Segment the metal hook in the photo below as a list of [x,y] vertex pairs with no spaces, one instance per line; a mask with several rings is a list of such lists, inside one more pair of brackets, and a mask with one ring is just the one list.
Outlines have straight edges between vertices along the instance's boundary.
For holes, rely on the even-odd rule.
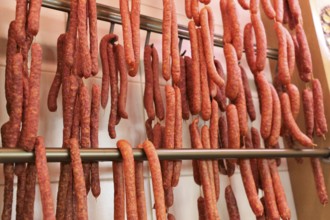
[[66,24],[66,30],[65,28],[66,32],[68,32],[70,20],[70,12],[68,12],[68,18]]
[[151,34],[151,31],[147,31],[146,39],[145,41],[145,45],[146,47],[149,43]]
[[113,33],[114,32],[115,24],[116,23],[111,22],[109,33]]
[[182,46],[183,40],[183,38],[179,38],[179,53],[181,53]]

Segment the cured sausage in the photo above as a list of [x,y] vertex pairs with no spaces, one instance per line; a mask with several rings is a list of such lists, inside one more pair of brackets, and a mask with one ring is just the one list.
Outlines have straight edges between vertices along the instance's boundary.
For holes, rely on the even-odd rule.
[[[181,68],[180,73],[180,77],[179,86],[181,94],[181,98],[182,104],[181,102],[182,108],[182,117],[184,120],[188,120],[189,118],[189,104],[187,95],[186,76],[186,67],[185,60],[183,56],[181,56],[180,59],[180,66]],[[157,78],[158,80],[158,75]]]
[[283,23],[284,15],[284,1],[286,0],[275,0],[274,2],[273,0],[274,7],[276,14],[276,21],[282,23]]
[[163,32],[162,37],[162,71],[163,77],[167,82],[170,78],[171,73],[170,70],[170,64],[171,38],[171,34],[172,28],[171,30],[172,16],[172,0],[166,0],[164,1],[163,2],[163,13],[162,32]]
[[173,191],[173,187],[169,187],[168,189],[164,189],[165,200],[165,204],[167,209],[171,207],[172,205],[173,207],[174,200]]
[[145,123],[147,137],[149,140],[153,142],[153,137],[152,122],[153,120],[149,118],[148,118]]
[[[26,175],[26,168],[25,163],[21,163],[23,164],[15,164],[15,171],[14,171],[17,176],[17,183],[16,202],[16,219],[21,219],[23,218],[24,210],[24,203],[25,193]],[[5,179],[7,176],[8,175],[5,175]],[[5,169],[4,171],[8,168],[3,168]],[[7,166],[6,164],[3,166]],[[5,182],[6,184],[6,179]]]
[[36,158],[36,167],[39,186],[42,205],[43,211],[43,219],[48,220],[55,220],[54,207],[51,190],[50,180],[48,171],[46,153],[44,143],[44,141],[42,137],[37,137],[36,140],[35,148]]
[[221,0],[219,4],[220,4],[221,16],[222,16],[223,28],[223,39],[224,43],[232,43],[232,34],[230,28],[230,20],[228,13],[228,9],[227,4],[228,6],[228,0]]
[[[191,94],[192,99],[189,100],[191,114],[195,115],[199,113],[201,109],[201,90],[200,86],[199,86],[201,82],[200,69],[199,46],[197,31],[195,27],[195,23],[191,20],[188,25],[191,46],[192,62],[192,66],[191,64],[192,71],[189,71],[189,65],[185,65],[188,67],[187,76],[191,75],[191,77],[187,77],[188,81],[187,80],[187,85],[188,87],[191,79],[191,86],[192,84],[191,91],[192,89]],[[197,0],[192,0],[195,1]]]
[[315,146],[311,139],[301,132],[293,117],[291,110],[290,102],[289,97],[287,93],[283,93],[280,95],[281,107],[281,108],[283,119],[284,124],[288,129],[291,135],[302,145],[306,147],[311,147]]
[[11,219],[12,211],[13,196],[14,180],[14,169],[13,164],[7,164],[9,163],[5,164],[4,165],[4,182],[4,189],[3,202],[2,219],[5,220],[9,220]]
[[248,115],[249,115],[251,121],[254,121],[256,118],[256,113],[253,101],[251,90],[249,84],[248,78],[246,73],[243,67],[241,65],[240,67],[241,71],[241,75],[244,91],[246,103],[246,107]]
[[151,56],[152,50],[150,46],[149,45],[145,47],[144,56],[145,79],[145,83],[144,100],[144,106],[146,110],[148,117],[154,119],[155,115],[155,112],[153,104],[153,96],[154,98],[153,89],[154,85],[153,84],[153,76],[152,67]]
[[[147,220],[146,201],[144,187],[143,165],[143,161],[135,161],[135,182],[137,206],[138,215],[138,219],[145,220]],[[142,149],[143,147],[140,143],[137,147],[137,148]]]
[[198,209],[199,216],[199,220],[202,220],[207,219],[205,208],[205,201],[203,197],[201,196],[200,196],[197,201]]
[[128,119],[128,115],[126,111],[127,91],[128,87],[127,70],[124,60],[124,49],[122,45],[118,44],[114,47],[116,58],[116,65],[119,70],[120,74],[120,90],[118,100],[118,115],[122,118]]
[[208,85],[208,80],[206,64],[203,53],[203,41],[201,32],[202,33],[201,29],[197,29],[198,40],[199,50],[200,70],[200,77],[201,97],[202,101],[201,106],[201,113],[200,111],[201,116],[204,121],[208,121],[210,119],[211,113],[211,104],[209,95],[210,93]]
[[23,46],[24,43],[26,38],[26,30],[27,12],[27,0],[20,0],[16,2],[15,24],[13,25],[15,25],[14,30],[15,28],[15,33],[14,37],[16,41],[19,46]]
[[129,72],[129,75],[133,77],[138,73],[140,60],[140,7],[141,3],[140,0],[134,0],[136,1],[132,1],[131,8],[130,18],[132,34],[132,40],[134,52],[134,56],[135,62],[134,70]]
[[91,72],[94,77],[98,72],[98,44],[97,25],[97,15],[96,0],[88,0],[88,11],[89,19],[88,17],[89,23],[90,45],[91,68]]
[[64,61],[63,57],[64,51],[65,38],[66,34],[62,34],[58,37],[57,42],[57,69],[51,86],[49,91],[48,96],[47,104],[49,111],[54,112],[57,110],[57,99],[58,95],[62,82],[62,73],[63,69]]
[[31,0],[29,3],[29,10],[27,22],[27,31],[28,33],[34,35],[32,36],[36,36],[39,30],[39,26],[40,14],[42,0]]
[[180,78],[180,56],[179,51],[178,32],[178,27],[177,22],[176,11],[175,0],[171,0],[171,58],[172,56],[171,68],[172,80],[175,85],[178,85]]
[[236,200],[234,193],[230,185],[228,185],[225,190],[225,196],[227,208],[230,220],[239,220],[240,218],[240,216]]
[[[323,93],[320,81],[317,79],[313,79],[312,83],[313,95],[314,107],[315,127],[320,129],[322,135],[326,134],[328,132],[328,128],[326,119],[324,111]],[[317,131],[317,129],[316,128],[316,133],[321,133]]]
[[304,89],[302,94],[303,106],[304,116],[305,120],[306,134],[309,138],[312,138],[314,129],[314,103],[312,90],[308,88],[307,88],[305,89]]
[[67,194],[70,182],[71,174],[72,170],[71,169],[71,164],[69,163],[61,163],[60,176],[58,189],[57,196],[56,215],[56,219],[65,219],[66,211]]
[[122,20],[122,29],[123,31],[124,45],[126,62],[129,68],[129,74],[130,72],[131,74],[135,67],[135,61],[133,44],[132,37],[132,30],[130,14],[129,9],[128,0],[120,0],[120,12]]
[[36,186],[36,168],[35,164],[31,163],[30,162],[27,166],[26,171],[27,175],[25,187],[24,203],[23,214],[23,219],[33,219],[34,213],[35,190]]
[[244,48],[247,62],[252,73],[255,74],[257,73],[256,64],[256,57],[254,51],[254,32],[253,28],[252,23],[247,23],[244,29]]
[[259,100],[259,101],[261,108],[261,120],[260,131],[261,135],[264,139],[268,138],[271,132],[272,124],[272,120],[273,114],[272,116],[273,104],[271,90],[269,84],[266,79],[263,73],[259,73],[255,78],[256,85],[258,90]]
[[[161,94],[159,83],[159,60],[158,53],[155,47],[156,46],[152,46],[152,61],[153,81],[153,97],[155,105],[156,116],[161,120],[165,119],[164,118],[165,113],[164,112],[164,107]],[[189,108],[188,110],[188,115],[189,113]]]
[[248,10],[249,10],[250,6],[249,2],[245,0],[238,0],[238,2],[243,9]]
[[319,159],[317,158],[311,158],[311,163],[313,171],[315,184],[320,202],[322,205],[326,205],[328,202],[328,196],[323,174],[322,169],[321,163]]
[[[194,102],[193,88],[194,88],[192,77],[193,71],[192,67],[192,63],[193,63],[191,58],[187,56],[184,57],[186,69],[186,88],[188,103],[189,107],[189,111],[192,113],[194,111],[192,111],[194,107],[195,104],[193,104]],[[200,96],[197,97],[199,102],[201,101],[200,98]],[[198,86],[196,87],[199,87],[199,93],[200,91],[200,87]],[[200,103],[199,104],[200,106]]]
[[[215,97],[214,98],[218,103],[218,105],[221,111],[225,111],[226,107],[226,101],[225,90],[225,86],[222,86],[220,89],[218,86],[217,91],[217,93]],[[218,60],[214,60],[217,71],[220,76],[224,79],[225,77],[223,69],[221,64]]]
[[240,79],[239,81],[240,74],[240,70],[238,64],[238,62],[237,57],[234,46],[230,44],[225,44],[224,47],[224,52],[226,61],[227,71],[227,80],[225,92],[227,97],[232,101],[234,101],[237,97],[239,93],[240,87]]
[[125,220],[125,198],[124,179],[123,166],[123,162],[113,162],[113,171],[114,191],[114,219],[123,220]]
[[[285,32],[287,44],[287,51],[288,65],[290,76],[292,76],[294,72],[295,66],[296,56],[295,52],[295,48],[293,40],[289,32],[286,28],[283,28],[283,29]],[[282,0],[277,0],[280,1]]]
[[[229,148],[238,149],[240,148],[240,137],[239,124],[238,113],[236,108],[235,105],[231,104],[229,104],[226,109],[227,126],[228,136],[228,144]],[[231,159],[229,160],[233,163],[237,163],[237,159]]]
[[265,13],[269,19],[273,20],[275,18],[276,14],[276,13],[272,4],[270,0],[261,0],[261,4]]
[[[209,133],[210,139],[210,145],[212,149],[218,149],[219,130],[218,121],[219,116],[218,111],[218,105],[216,101],[214,100],[213,99],[211,104],[212,110],[212,112],[210,122],[210,130],[209,128],[210,135]],[[214,184],[216,199],[218,201],[220,194],[220,185],[218,162],[214,160],[215,161],[212,161],[213,174],[214,178]]]
[[126,204],[127,219],[131,219],[130,220],[138,218],[137,207],[136,195],[135,182],[134,160],[132,149],[130,145],[127,141],[123,140],[119,140],[117,143],[117,147],[120,151],[123,159],[123,168],[125,180]]
[[259,13],[259,4],[260,0],[250,0],[250,11],[252,14],[256,14]]
[[156,216],[158,220],[166,220],[166,209],[164,201],[165,201],[163,187],[161,171],[159,159],[155,150],[155,148],[151,142],[146,140],[143,144],[143,148],[146,154],[147,158],[149,162],[150,169],[152,181],[153,190],[155,201]]
[[291,81],[291,76],[289,70],[288,61],[287,46],[287,42],[286,38],[287,38],[285,33],[284,28],[281,23],[277,22],[274,24],[274,28],[277,36],[278,42],[279,53],[278,58],[278,77],[280,82],[284,85],[286,85],[290,83]]
[[312,73],[313,69],[312,62],[311,54],[307,39],[303,28],[302,24],[297,24],[295,29],[296,33],[296,38],[299,46],[299,50],[301,61],[301,70],[302,68],[301,78],[303,81],[308,82],[310,81],[312,77]]
[[80,104],[79,95],[77,95],[74,108],[74,113],[72,125],[71,134],[71,138],[75,138],[80,139],[80,108]]
[[300,109],[300,96],[299,89],[293,84],[289,84],[286,86],[287,92],[288,94],[290,99],[291,111],[294,118],[295,119],[297,119]]
[[192,17],[191,6],[192,0],[185,0],[185,13],[188,19],[191,19]]
[[239,76],[240,90],[238,96],[234,102],[236,107],[239,121],[239,125],[240,135],[243,137],[247,135],[248,127],[248,119],[246,105],[245,93],[244,88],[242,82],[241,76]]
[[77,205],[75,212],[77,212],[77,218],[80,219],[88,219],[87,206],[86,190],[84,174],[80,155],[79,146],[78,140],[73,138],[69,140],[70,144],[70,154],[72,166],[74,183],[74,189],[76,197]]
[[[181,149],[182,147],[182,140],[183,142],[182,135],[182,114],[181,97],[181,93],[179,88],[175,86],[174,88],[175,90],[175,125],[174,144],[174,148],[177,149]],[[179,182],[180,174],[182,165],[182,161],[174,161],[173,164],[173,173],[171,185],[173,187],[177,186]]]
[[198,1],[200,0],[191,0],[191,11],[193,20],[196,25],[196,26],[200,26],[200,20],[199,9],[199,5]]
[[272,127],[270,135],[267,141],[269,146],[275,147],[273,146],[277,145],[280,134],[281,128],[282,115],[281,112],[281,104],[277,93],[274,87],[270,84],[271,91],[272,95],[273,106],[272,115],[273,113],[272,122]]
[[301,10],[299,3],[299,1],[297,0],[287,0],[290,11],[294,19],[295,23],[302,23],[302,19]]
[[169,213],[168,212],[167,219],[168,220],[175,220],[175,218],[173,214]]
[[237,12],[236,8],[235,1],[227,1],[227,5],[228,15],[230,19],[231,23],[230,28],[232,39],[232,44],[236,51],[238,61],[239,60],[241,59],[243,50],[243,38],[242,34],[240,30],[240,23]]
[[255,33],[256,41],[256,50],[257,48],[256,55],[256,70],[259,71],[263,71],[265,67],[266,63],[267,55],[267,39],[265,29],[263,23],[259,14],[251,14],[251,20],[253,28]]
[[[201,180],[199,170],[198,164],[197,160],[193,160],[192,163],[193,168],[193,172],[194,180],[197,185],[201,185]],[[190,135],[191,141],[191,147],[196,150],[199,139],[198,141],[198,133],[196,133],[196,129],[195,131],[192,126],[189,126]]]

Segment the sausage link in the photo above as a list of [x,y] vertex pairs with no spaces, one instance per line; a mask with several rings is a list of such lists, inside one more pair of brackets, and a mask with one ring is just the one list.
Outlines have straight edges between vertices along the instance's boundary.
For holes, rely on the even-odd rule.
[[108,54],[108,61],[110,65],[110,69],[111,97],[111,107],[109,120],[108,129],[109,135],[112,139],[116,138],[116,134],[115,127],[117,118],[118,102],[118,80],[115,62],[113,47],[111,44],[108,44],[107,50]]
[[306,131],[306,135],[310,138],[312,138],[314,129],[314,106],[313,93],[311,89],[307,88],[305,90],[304,88],[302,95],[303,107],[305,122]]
[[299,114],[300,106],[300,96],[299,89],[293,84],[289,84],[286,86],[288,95],[289,95],[291,108],[292,114],[294,118],[294,119],[298,119],[297,118]]
[[97,17],[96,0],[88,0],[88,11],[89,19],[88,17],[89,23],[90,45],[91,68],[91,72],[94,77],[98,72],[98,44],[97,25]]
[[[194,180],[197,185],[201,185],[201,179],[199,171],[198,163],[197,160],[193,160],[192,163],[193,168],[193,172]],[[198,141],[198,133],[196,133],[196,129],[195,131],[192,126],[189,126],[190,135],[191,141],[191,147],[196,150],[199,139]]]
[[[287,50],[288,66],[290,75],[292,76],[294,72],[295,66],[296,56],[295,52],[295,48],[293,40],[289,32],[286,28],[283,28],[283,29],[285,32],[287,44]],[[278,0],[276,1],[280,1],[282,0]]]
[[293,117],[291,110],[290,102],[289,97],[287,93],[283,93],[280,97],[282,114],[283,118],[284,124],[288,129],[291,135],[302,145],[306,147],[311,147],[315,146],[311,139],[301,132]]
[[230,28],[230,19],[228,13],[228,9],[227,4],[228,6],[228,0],[221,0],[219,4],[220,4],[220,9],[222,18],[223,26],[223,39],[224,43],[232,43],[232,34]]
[[270,136],[272,125],[272,120],[273,114],[272,116],[273,104],[271,90],[269,84],[266,79],[263,73],[259,73],[255,78],[256,85],[258,89],[259,103],[260,101],[261,111],[261,121],[260,130],[261,136],[265,139],[266,139]]
[[162,71],[163,77],[167,82],[170,78],[171,73],[170,70],[170,66],[171,38],[172,32],[171,34],[172,28],[171,29],[172,21],[172,0],[167,0],[163,1],[163,19],[162,28],[163,32],[162,39]]
[[125,219],[125,195],[124,182],[123,163],[121,162],[113,162],[113,167],[114,195],[114,219],[123,220]]
[[36,167],[39,186],[42,204],[43,212],[43,219],[48,220],[55,220],[54,210],[54,206],[52,197],[49,174],[48,171],[46,154],[45,150],[44,141],[42,137],[37,137],[36,140],[35,150],[36,156]]
[[67,199],[67,194],[70,182],[71,174],[71,164],[69,163],[61,163],[60,173],[58,190],[57,195],[56,215],[56,219],[59,219],[64,220],[65,218],[66,209],[67,203],[66,205]]
[[251,169],[250,162],[248,159],[240,159],[239,162],[240,170],[243,183],[248,200],[252,210],[256,216],[260,216],[264,213],[264,209],[258,197],[257,191],[256,189],[256,185],[253,178],[253,174]]
[[[164,107],[161,94],[159,83],[159,59],[157,50],[154,45],[152,48],[152,62],[153,80],[153,97],[155,105],[156,116],[161,120],[165,119],[164,118]],[[189,111],[188,109],[188,113],[189,115]]]
[[248,10],[250,9],[250,3],[248,1],[244,0],[238,0],[238,2],[243,9]]
[[247,112],[249,116],[251,121],[254,121],[256,118],[256,114],[255,107],[253,101],[251,90],[249,84],[248,78],[246,73],[243,67],[241,66],[240,65],[241,72],[241,76],[244,89],[244,91],[246,103]]
[[[218,111],[218,105],[216,101],[214,100],[212,100],[212,112],[210,122],[210,130],[209,128],[210,135],[209,133],[210,139],[210,144],[212,149],[218,149],[219,129],[218,120],[219,116]],[[213,174],[214,178],[214,184],[216,199],[218,201],[220,194],[220,184],[218,162],[214,160],[215,161],[212,161]]]
[[276,21],[282,23],[283,23],[284,13],[284,0],[275,0],[274,2],[273,0],[274,7],[276,14]]
[[231,186],[229,184],[225,189],[225,196],[227,208],[230,220],[239,220],[240,218],[240,216],[236,200],[234,193]]
[[289,9],[288,2],[287,0],[283,0],[283,22],[280,23],[287,24],[289,23]]
[[27,13],[28,8],[27,7],[27,0],[19,0],[16,2],[15,21],[15,28],[14,26],[15,32],[15,39],[18,45],[21,46],[23,45],[26,39],[26,31]]
[[[137,206],[138,215],[138,219],[145,220],[147,220],[146,201],[144,187],[143,165],[143,161],[135,161],[135,182]],[[142,149],[143,147],[140,143],[137,147],[137,148]]]
[[261,0],[261,4],[265,13],[269,19],[273,20],[275,18],[276,14],[276,13],[272,4],[270,0]]
[[176,9],[175,0],[171,0],[171,58],[172,56],[171,68],[172,80],[175,85],[178,85],[180,78],[180,60],[178,36],[178,27],[177,22]]
[[287,0],[290,11],[291,12],[294,19],[295,23],[302,23],[302,18],[301,9],[299,3],[299,1],[297,0]]
[[254,36],[254,32],[253,28],[252,23],[247,23],[244,29],[244,48],[247,62],[252,73],[255,74],[257,73],[256,64],[256,56],[254,52],[254,41],[253,43]]
[[[193,115],[195,115],[199,113],[201,109],[201,89],[199,85],[201,84],[200,61],[199,50],[199,46],[197,31],[195,27],[195,23],[191,20],[188,25],[190,40],[191,44],[192,64],[191,66],[192,70],[190,73],[190,69],[189,65],[186,65],[188,68],[187,76],[191,75],[191,77],[187,77],[187,79],[189,79],[187,84],[189,85],[189,81],[191,80],[191,86],[192,84],[191,91],[192,96],[191,94],[192,99],[189,100],[190,106],[190,110]],[[192,0],[195,1],[197,0]]]
[[191,6],[192,0],[185,0],[185,13],[188,19],[192,19],[192,15]]
[[74,183],[74,189],[76,197],[77,205],[75,212],[77,212],[77,218],[80,219],[88,219],[87,206],[86,190],[84,174],[82,163],[80,155],[79,146],[78,140],[73,138],[74,139],[70,139],[70,154],[72,166]]
[[144,106],[146,110],[148,117],[154,119],[155,117],[155,110],[153,104],[153,100],[154,96],[153,91],[154,86],[153,83],[153,79],[152,64],[151,57],[152,49],[149,45],[145,47],[144,56],[145,79],[145,83],[144,100]]
[[221,114],[219,118],[218,124],[219,128],[219,142],[220,148],[225,149],[229,148],[228,147],[228,135],[227,120],[225,114]]
[[205,200],[201,195],[197,200],[198,212],[199,216],[199,220],[206,220],[207,218],[205,207]]
[[248,120],[246,104],[245,93],[244,88],[242,82],[241,76],[239,76],[240,90],[238,96],[234,102],[236,107],[239,121],[239,125],[240,135],[243,137],[247,135],[248,129]]
[[[187,95],[186,76],[186,67],[185,60],[183,56],[181,56],[180,59],[180,63],[181,71],[179,85],[180,90],[181,94],[181,98],[182,104],[181,102],[182,108],[182,117],[184,120],[188,120],[189,118],[189,104]],[[157,78],[158,80],[158,75]]]
[[155,202],[156,216],[158,220],[166,220],[166,209],[164,201],[165,201],[163,187],[161,171],[159,159],[155,150],[155,148],[151,142],[146,140],[143,144],[143,148],[146,154],[147,158],[149,162],[150,169],[152,181],[153,190],[154,194]]
[[145,123],[146,132],[147,136],[148,139],[153,142],[153,135],[152,126],[152,122],[153,120],[149,118],[148,118]]
[[24,202],[23,215],[23,219],[33,219],[34,213],[35,192],[36,184],[36,168],[35,164],[31,163],[30,162],[27,166],[26,171],[27,175],[25,189]]
[[[228,146],[229,148],[238,149],[240,148],[240,135],[239,124],[238,113],[236,108],[235,105],[231,104],[229,104],[226,109],[227,126],[228,136]],[[230,159],[229,161],[233,162],[231,163],[236,163],[237,161],[237,159]]]
[[259,159],[258,162],[258,166],[260,173],[261,180],[264,191],[265,201],[266,208],[268,216],[272,219],[280,219],[280,217],[276,201],[273,183],[267,159]]
[[320,160],[317,158],[311,158],[311,163],[313,171],[315,184],[319,199],[321,204],[324,205],[328,204],[328,197],[327,190],[325,184],[322,168]]
[[191,12],[193,20],[196,25],[196,26],[200,26],[200,22],[199,7],[199,0],[191,0]]
[[165,203],[167,209],[168,209],[173,206],[174,201],[173,188],[174,187],[169,187],[168,189],[164,189]]
[[28,33],[34,35],[32,36],[36,36],[39,30],[39,27],[40,13],[42,1],[40,0],[31,0],[29,4],[29,10],[27,24],[27,31]]
[[303,69],[303,65],[302,56],[300,49],[300,46],[297,40],[297,37],[293,35],[291,36],[293,41],[294,45],[296,59],[296,64],[298,71],[300,79],[304,81],[305,82],[309,82],[310,80],[307,73],[306,75]]
[[302,80],[306,82],[308,82],[311,80],[312,76],[313,69],[312,62],[311,54],[307,39],[303,28],[302,24],[297,24],[295,29],[297,41],[299,45],[299,50],[301,58],[302,72],[303,77],[301,77]]
[[[174,148],[177,149],[181,149],[182,147],[182,140],[183,142],[182,135],[182,115],[181,96],[180,90],[177,86],[174,87],[175,91],[175,121]],[[172,188],[178,185],[181,171],[182,163],[182,161],[174,161],[173,164],[173,174],[171,184]]]
[[72,220],[73,218],[73,212],[74,208],[73,206],[74,200],[73,196],[74,197],[73,185],[72,172],[71,172],[69,184],[67,190],[67,199],[66,203],[65,218],[67,220]]
[[11,220],[12,210],[13,197],[14,179],[14,168],[13,164],[7,164],[9,163],[3,165],[4,178],[4,189],[3,202],[2,219],[5,220]]
[[287,45],[286,35],[284,29],[284,28],[281,23],[277,22],[276,22],[274,26],[275,31],[277,36],[278,42],[279,53],[278,60],[278,75],[280,82],[284,85],[286,85],[290,83],[291,81],[291,76],[289,70],[288,62]]
[[134,51],[134,55],[135,63],[134,70],[129,72],[129,75],[133,77],[137,74],[139,70],[140,58],[140,9],[141,1],[139,0],[134,0],[136,1],[132,1],[131,8],[130,18],[132,34],[132,42]]
[[227,1],[227,5],[228,15],[230,19],[231,23],[230,28],[232,39],[232,44],[236,51],[238,61],[239,60],[241,59],[243,51],[243,38],[242,33],[240,30],[240,22],[238,16],[238,14],[236,8],[235,1]]
[[211,104],[209,95],[210,93],[208,85],[208,78],[205,58],[203,54],[203,45],[202,32],[204,32],[200,29],[197,29],[198,40],[199,50],[200,70],[200,77],[201,97],[202,100],[201,105],[201,113],[200,111],[201,116],[204,121],[208,121],[210,119],[211,113]]
[[259,14],[251,14],[251,20],[255,34],[256,40],[256,45],[257,49],[256,54],[256,70],[259,71],[263,71],[265,67],[266,63],[267,55],[267,39],[265,29],[263,23]]
[[117,147],[120,150],[123,160],[125,183],[126,200],[127,218],[128,219],[132,220],[133,219],[138,219],[137,206],[136,196],[135,181],[134,159],[132,149],[130,145],[127,141],[123,140],[119,140],[117,143]]
[[317,79],[313,79],[312,84],[313,94],[314,108],[315,126],[318,127],[323,135],[327,133],[328,132],[328,128],[326,119],[324,111],[324,102],[323,93],[320,81]]
[[276,160],[272,159],[268,161],[271,177],[273,184],[274,191],[276,199],[276,205],[277,203],[279,213],[282,219],[289,219],[291,218],[291,214],[287,201],[283,186],[281,182],[277,167]]
[[238,64],[237,56],[234,48],[233,45],[229,44],[225,44],[224,47],[224,52],[226,61],[227,71],[227,80],[225,92],[227,97],[232,101],[234,101],[237,97],[239,93],[240,87],[239,79],[240,75],[240,70]]
[[260,0],[250,0],[250,10],[251,14],[255,14],[259,13],[259,8]]
[[[257,165],[257,159],[255,158],[251,158],[250,160],[250,164],[254,181],[256,186],[257,192],[259,187],[259,173]],[[245,138],[245,148],[250,149],[254,149],[253,143],[251,137],[249,132]],[[252,130],[251,131],[252,133]]]
[[271,133],[267,141],[269,146],[275,147],[273,146],[277,145],[280,134],[281,128],[282,115],[281,112],[281,104],[277,93],[274,87],[270,84],[271,91],[272,95],[273,106],[272,113],[273,114],[272,121],[272,126]]
[[[226,101],[225,90],[225,86],[222,86],[220,89],[218,86],[217,91],[217,93],[215,97],[214,98],[218,103],[219,107],[221,111],[225,111],[226,107]],[[224,72],[221,64],[218,60],[214,60],[215,65],[218,73],[224,80],[225,77]]]

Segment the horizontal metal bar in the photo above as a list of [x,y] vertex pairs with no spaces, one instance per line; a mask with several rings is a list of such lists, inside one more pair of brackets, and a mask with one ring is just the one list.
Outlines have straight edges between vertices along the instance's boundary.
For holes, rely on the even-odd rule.
[[[330,150],[326,149],[305,149],[301,150],[285,149],[204,149],[200,150],[192,149],[174,149],[170,150],[166,149],[160,149],[156,151],[160,160],[180,160],[203,159],[239,158],[277,158],[284,157],[288,158],[293,157],[315,157],[328,158],[330,155]],[[94,161],[114,161],[121,160],[121,154],[117,148],[101,148],[97,149],[80,149],[80,153],[82,160],[87,162]],[[35,157],[34,152],[26,152],[21,149],[0,148],[0,163],[29,162],[33,162]],[[56,148],[46,148],[46,154],[48,162],[66,162],[70,161],[68,149]],[[146,160],[146,155],[142,149],[133,149],[134,158],[137,160]]]
[[[100,20],[116,23],[117,24],[121,24],[121,17],[119,9],[109,6],[101,4],[97,4],[97,18]],[[140,29],[153,32],[155,33],[162,34],[162,20],[151,17],[144,15],[140,15]],[[70,1],[66,0],[43,0],[42,5],[43,7],[61,11],[66,12],[70,12]],[[178,27],[178,37],[184,39],[189,39],[189,33],[187,27],[179,24]],[[277,60],[278,54],[278,49],[268,48],[267,51],[267,58]],[[214,45],[219,47],[223,47],[223,39],[221,35],[216,35],[215,33],[214,38]]]

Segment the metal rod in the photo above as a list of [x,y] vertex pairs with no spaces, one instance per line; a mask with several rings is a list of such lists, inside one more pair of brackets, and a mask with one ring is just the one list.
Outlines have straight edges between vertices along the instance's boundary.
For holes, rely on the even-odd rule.
[[[121,17],[119,9],[113,7],[100,4],[97,4],[97,19],[105,21],[113,22],[117,24],[121,24]],[[151,17],[144,15],[140,15],[140,29],[153,32],[155,33],[162,34],[162,20]],[[42,0],[42,6],[48,8],[61,11],[68,12],[70,11],[70,0]],[[189,33],[187,27],[182,25],[178,25],[178,37],[184,39],[189,39]],[[277,60],[278,50],[271,48],[267,48],[267,58]],[[223,39],[221,35],[214,35],[214,45],[218,47],[223,47]]]
[[[302,150],[284,149],[208,149],[204,150],[188,149],[175,149],[171,150],[165,149],[160,149],[156,151],[161,161],[162,160],[180,160],[203,159],[239,158],[271,158],[288,157],[286,158],[295,157],[319,157],[328,158],[330,155],[330,149],[306,149]],[[121,155],[117,148],[101,148],[97,149],[80,149],[80,153],[82,160],[87,162],[94,161],[112,161],[121,160]],[[29,162],[34,162],[34,152],[26,152],[20,149],[0,148],[0,163]],[[48,162],[65,162],[70,161],[69,153],[67,149],[57,148],[46,148],[46,154]],[[133,149],[134,158],[137,160],[147,160],[143,150],[139,149]]]

